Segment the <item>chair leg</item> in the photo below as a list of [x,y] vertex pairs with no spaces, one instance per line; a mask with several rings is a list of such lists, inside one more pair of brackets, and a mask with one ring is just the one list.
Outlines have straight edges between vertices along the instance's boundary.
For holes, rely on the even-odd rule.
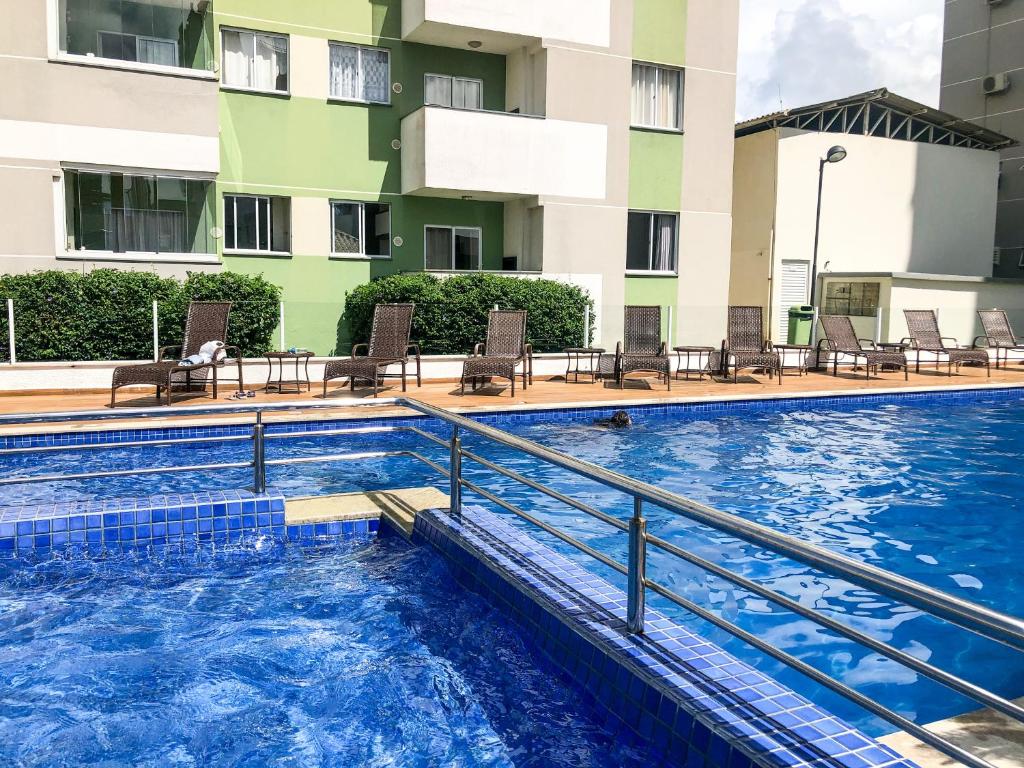
[[172,404],[172,379],[171,375],[168,375],[166,391],[166,405],[169,406]]
[[112,386],[111,391],[110,408],[114,408],[115,406],[115,399],[116,387]]
[[406,365],[403,361],[401,368],[402,368],[402,392],[407,392],[406,377]]
[[373,389],[373,397],[377,399],[378,393],[378,376],[376,371],[372,381]]
[[987,374],[987,378],[991,378],[991,362],[987,360],[986,365]]
[[327,394],[328,381],[325,377],[323,384],[323,397],[326,398]]
[[236,359],[237,366],[238,380],[238,392],[244,391],[243,370],[242,361],[240,357]]
[[215,366],[212,370],[212,391],[213,399],[216,400],[218,399],[218,380],[217,369]]
[[515,380],[516,378],[514,369],[511,378],[510,376],[511,386],[511,397],[514,398],[515,396]]

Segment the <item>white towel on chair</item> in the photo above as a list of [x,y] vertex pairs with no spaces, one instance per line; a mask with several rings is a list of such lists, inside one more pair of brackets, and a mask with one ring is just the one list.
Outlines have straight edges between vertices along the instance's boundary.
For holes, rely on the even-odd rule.
[[218,362],[226,357],[225,344],[221,341],[211,341],[202,345],[198,353],[185,358],[180,361],[180,365],[192,365],[209,364],[213,362]]

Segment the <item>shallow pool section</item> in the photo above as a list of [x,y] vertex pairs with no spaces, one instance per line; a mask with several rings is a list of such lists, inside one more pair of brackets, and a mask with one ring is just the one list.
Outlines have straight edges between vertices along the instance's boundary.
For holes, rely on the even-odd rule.
[[302,546],[261,541],[223,549],[206,546],[120,552],[107,557],[0,561],[0,764],[8,765],[299,766],[637,766],[651,764],[644,751],[627,733],[612,731],[582,702],[578,690],[561,683],[511,624],[479,597],[461,589],[436,553],[395,538],[365,538]]

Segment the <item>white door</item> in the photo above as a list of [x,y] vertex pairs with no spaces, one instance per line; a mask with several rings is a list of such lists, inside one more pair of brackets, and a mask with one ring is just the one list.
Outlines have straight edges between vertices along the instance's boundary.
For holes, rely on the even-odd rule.
[[809,284],[810,262],[801,260],[784,260],[781,266],[777,326],[778,332],[774,340],[781,343],[785,342],[788,332],[788,311],[791,306],[807,304],[809,298]]

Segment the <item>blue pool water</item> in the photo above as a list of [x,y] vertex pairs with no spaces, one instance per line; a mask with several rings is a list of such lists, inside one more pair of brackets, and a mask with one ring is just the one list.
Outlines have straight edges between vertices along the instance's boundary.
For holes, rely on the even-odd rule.
[[[938,400],[883,405],[872,401],[766,409],[738,407],[722,412],[634,413],[635,427],[624,431],[596,428],[586,416],[567,422],[541,417],[502,426],[530,439],[1011,614],[1024,615],[1023,570],[1018,553],[1024,531],[1024,477],[1019,468],[1024,451],[1024,399],[1004,396],[967,402]],[[709,530],[667,511],[651,508],[646,511],[651,531],[845,621],[899,648],[1007,696],[1024,696],[1024,665],[1019,654],[919,615],[916,611]],[[654,553],[651,557],[652,576],[917,721],[926,723],[975,708],[972,704],[906,670],[774,606]],[[445,483],[426,467],[406,457],[353,463],[271,468],[270,483],[290,495]],[[183,447],[60,452],[44,458],[4,457],[4,470],[19,472],[81,471],[86,468],[182,464],[245,459],[245,445]],[[245,487],[251,480],[243,469],[212,478],[152,477],[6,488],[1,496],[11,502],[180,491],[196,487]],[[467,476],[600,549],[625,560],[624,536],[586,516],[466,461]],[[625,496],[469,435],[464,440],[468,448],[625,519],[632,508]],[[737,654],[869,731],[878,734],[892,729],[787,669],[673,608],[658,604]],[[412,435],[307,438],[269,443],[272,457],[382,448],[414,448],[444,464],[444,451]],[[607,577],[612,575],[562,543],[548,542]]]
[[649,764],[650,756],[603,727],[572,690],[535,665],[535,654],[483,599],[458,587],[437,555],[393,538],[305,546],[265,544],[223,551],[206,548],[29,563],[0,561],[0,765],[47,766],[559,766],[637,766]]

